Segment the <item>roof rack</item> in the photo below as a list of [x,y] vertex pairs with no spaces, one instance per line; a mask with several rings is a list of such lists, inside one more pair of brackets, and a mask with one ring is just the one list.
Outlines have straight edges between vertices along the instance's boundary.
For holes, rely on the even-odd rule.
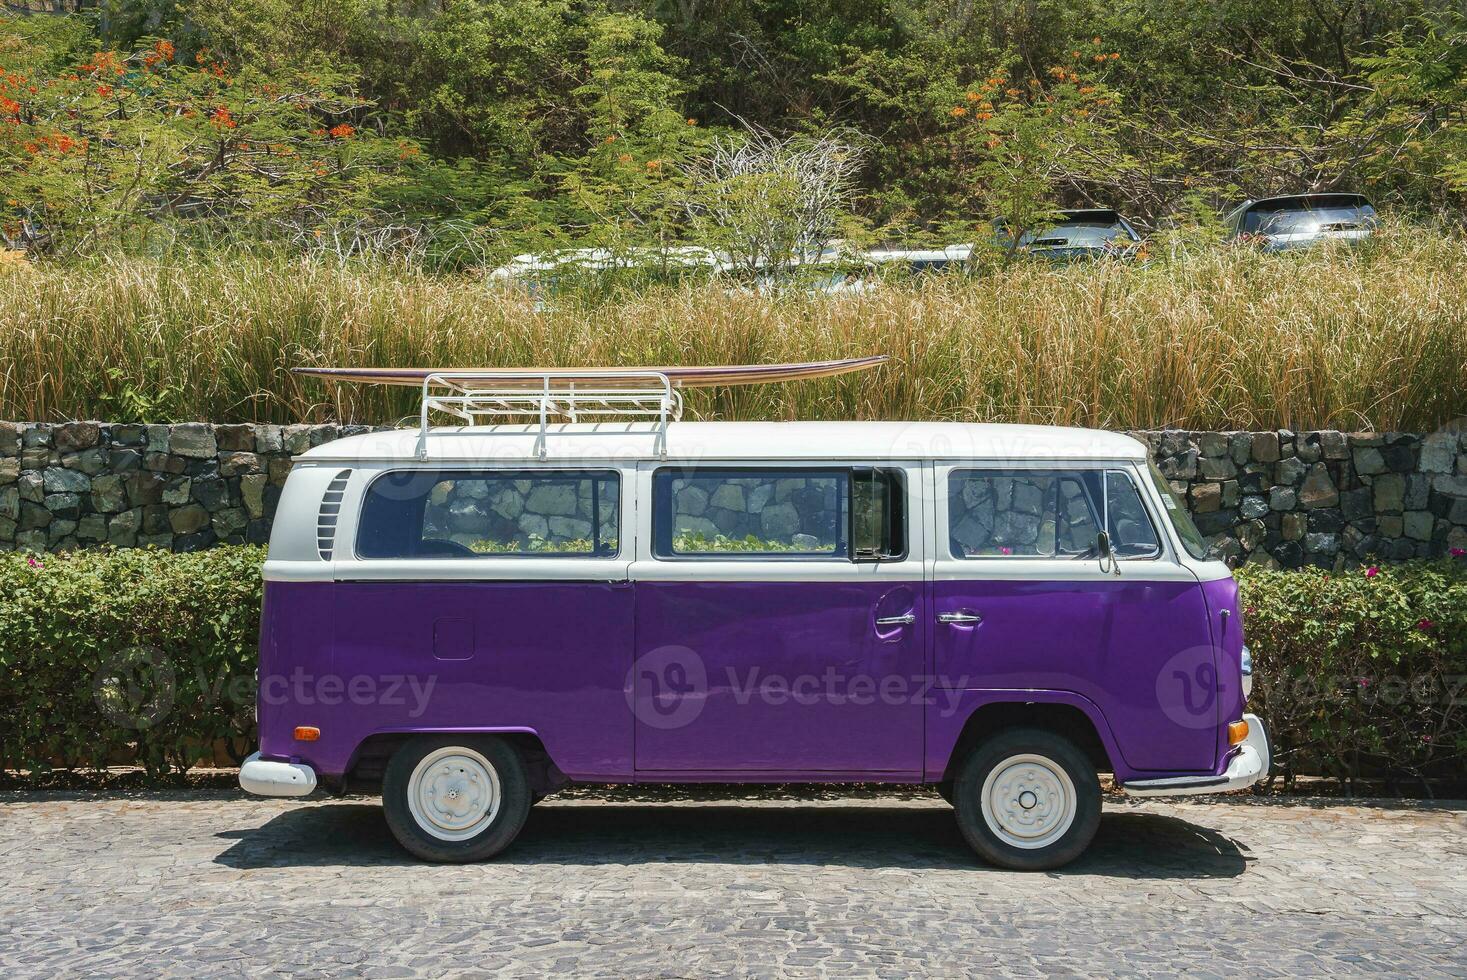
[[417,457],[427,459],[431,412],[438,411],[473,425],[488,419],[529,416],[539,418],[538,453],[542,459],[547,455],[546,435],[551,422],[576,422],[611,418],[656,420],[659,424],[661,453],[666,455],[666,427],[669,422],[681,420],[683,397],[667,373],[651,370],[574,369],[570,370],[441,371],[423,377]]
[[437,411],[473,425],[483,420],[514,416],[539,419],[538,456],[546,458],[548,427],[551,423],[609,419],[655,419],[660,456],[667,456],[667,424],[681,419],[683,404],[681,389],[729,385],[747,385],[821,378],[870,369],[887,362],[885,354],[866,357],[796,363],[608,368],[566,368],[470,369],[294,367],[291,373],[339,382],[420,387],[422,396],[417,457],[427,459],[430,413]]

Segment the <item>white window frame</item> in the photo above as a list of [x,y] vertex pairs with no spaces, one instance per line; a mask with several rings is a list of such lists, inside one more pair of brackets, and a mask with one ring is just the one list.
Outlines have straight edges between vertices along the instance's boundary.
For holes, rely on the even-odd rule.
[[[641,462],[637,469],[635,499],[639,502],[631,578],[636,581],[834,581],[870,579],[917,583],[924,579],[929,545],[927,509],[924,499],[926,461],[907,459],[729,459],[705,458],[686,460],[674,459]],[[822,555],[722,558],[699,555],[662,557],[655,554],[653,532],[654,510],[653,481],[655,472],[664,469],[744,469],[768,471],[785,470],[871,468],[902,470],[907,496],[907,554],[899,560],[859,562]]]

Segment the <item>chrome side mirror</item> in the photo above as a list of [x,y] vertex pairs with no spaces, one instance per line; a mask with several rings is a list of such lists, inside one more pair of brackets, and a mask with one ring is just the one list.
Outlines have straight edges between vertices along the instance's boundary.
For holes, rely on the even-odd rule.
[[1101,530],[1097,536],[1097,551],[1099,555],[1100,570],[1104,573],[1110,573],[1120,576],[1119,566],[1114,554],[1108,532]]

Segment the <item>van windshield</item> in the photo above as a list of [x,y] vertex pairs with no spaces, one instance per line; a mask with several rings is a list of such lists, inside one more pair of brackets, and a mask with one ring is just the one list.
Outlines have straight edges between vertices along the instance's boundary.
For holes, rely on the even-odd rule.
[[1192,520],[1186,508],[1185,503],[1153,462],[1148,467],[1151,478],[1162,498],[1167,515],[1188,553],[1198,560],[1205,560],[1212,557],[1211,547]]

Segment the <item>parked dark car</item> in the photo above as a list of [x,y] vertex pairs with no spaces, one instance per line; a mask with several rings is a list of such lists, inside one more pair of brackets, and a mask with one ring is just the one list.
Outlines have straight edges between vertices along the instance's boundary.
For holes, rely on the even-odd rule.
[[[1141,248],[1142,237],[1116,210],[1108,208],[1092,208],[1061,211],[1058,222],[1020,235],[1018,252],[1059,262],[1107,257],[1134,257]],[[1010,232],[1001,218],[993,222],[996,237],[1000,245],[1006,248],[1011,244]]]
[[1278,251],[1301,247],[1326,239],[1361,241],[1374,232],[1377,214],[1371,202],[1362,195],[1354,193],[1309,193],[1246,201],[1224,218],[1231,237],[1258,241],[1268,251]]

